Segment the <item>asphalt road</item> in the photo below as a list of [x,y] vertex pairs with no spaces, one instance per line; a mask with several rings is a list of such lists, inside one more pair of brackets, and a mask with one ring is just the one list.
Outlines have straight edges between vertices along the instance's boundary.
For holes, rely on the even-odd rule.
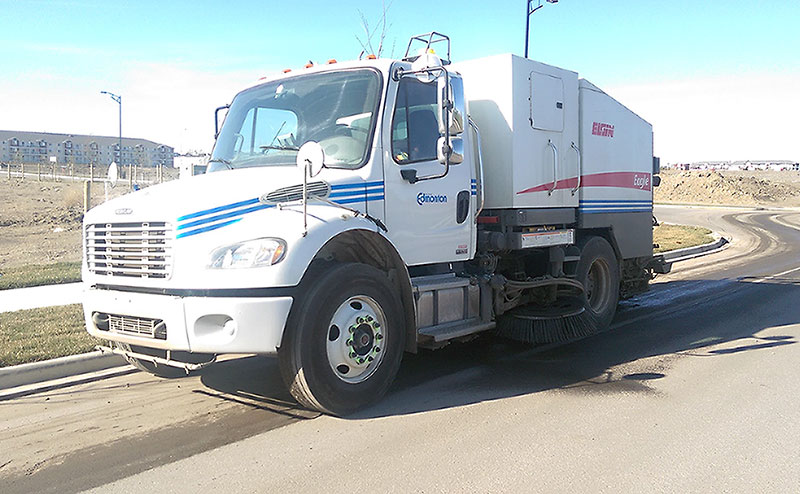
[[297,407],[282,388],[275,361],[262,358],[231,360],[207,369],[203,375],[179,380],[163,380],[139,373],[0,402],[0,492],[73,492],[97,486],[97,492],[291,491],[334,492],[372,491],[673,492],[700,491],[757,492],[800,492],[800,382],[797,378],[800,330],[800,212],[657,207],[660,220],[708,226],[734,239],[727,250],[676,265],[672,274],[659,277],[649,293],[623,303],[611,331],[574,343],[538,352],[501,341],[480,340],[406,358],[391,393],[377,406],[347,420],[318,416]]

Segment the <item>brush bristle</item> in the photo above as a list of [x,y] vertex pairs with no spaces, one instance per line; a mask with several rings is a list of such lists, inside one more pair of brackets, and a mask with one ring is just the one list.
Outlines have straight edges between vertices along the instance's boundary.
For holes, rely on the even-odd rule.
[[496,334],[503,337],[536,345],[559,343],[581,339],[595,334],[599,331],[597,323],[588,310],[575,315],[546,318],[517,317],[513,312],[505,315],[499,319],[496,329]]

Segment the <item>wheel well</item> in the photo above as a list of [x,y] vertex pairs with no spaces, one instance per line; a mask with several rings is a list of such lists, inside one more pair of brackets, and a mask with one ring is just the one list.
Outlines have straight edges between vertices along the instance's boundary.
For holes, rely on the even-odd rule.
[[[400,296],[404,311],[406,331],[406,339],[405,350],[416,354],[416,331],[415,308],[409,274],[406,266],[402,259],[393,246],[380,234],[366,230],[352,230],[340,234],[329,240],[319,251],[310,264],[330,262],[356,262],[370,265],[387,273],[391,282],[396,288]],[[314,271],[309,269],[306,274]]]
[[610,228],[598,228],[596,229],[583,229],[578,232],[578,236],[576,244],[582,249],[585,244],[591,237],[596,236],[604,238],[611,246],[620,264],[621,264],[622,259],[619,247],[614,234]]

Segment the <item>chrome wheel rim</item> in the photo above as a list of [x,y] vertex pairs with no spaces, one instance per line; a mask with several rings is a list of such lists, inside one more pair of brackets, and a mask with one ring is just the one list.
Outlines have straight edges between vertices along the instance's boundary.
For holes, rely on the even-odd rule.
[[385,314],[378,303],[369,296],[359,295],[348,298],[335,311],[328,325],[326,339],[326,351],[329,364],[333,372],[341,381],[351,384],[356,384],[364,381],[373,375],[382,361],[387,341]]

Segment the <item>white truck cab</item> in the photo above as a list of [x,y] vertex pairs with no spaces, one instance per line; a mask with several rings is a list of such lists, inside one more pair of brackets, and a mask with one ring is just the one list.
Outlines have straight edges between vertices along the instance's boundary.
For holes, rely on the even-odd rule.
[[[584,325],[596,330],[610,323],[618,298],[645,289],[654,267],[652,256],[652,132],[648,124],[573,73],[509,55],[449,65],[449,38],[436,33],[414,37],[403,60],[374,59],[314,66],[260,82],[236,95],[221,126],[206,174],[141,190],[95,207],[84,217],[84,308],[88,331],[139,367],[165,377],[200,369],[224,353],[277,354],[287,386],[302,404],[331,414],[347,414],[377,400],[392,383],[404,351],[439,347],[450,341],[497,327],[504,315],[521,322],[516,308],[538,307],[563,326],[566,319],[584,317]],[[619,133],[604,143],[581,131],[587,125],[599,133]],[[599,97],[601,109],[582,110],[580,101]],[[424,45],[419,56],[409,55],[414,42]],[[434,55],[433,46],[446,46],[447,56]],[[594,146],[600,151],[588,157],[582,150]]]

